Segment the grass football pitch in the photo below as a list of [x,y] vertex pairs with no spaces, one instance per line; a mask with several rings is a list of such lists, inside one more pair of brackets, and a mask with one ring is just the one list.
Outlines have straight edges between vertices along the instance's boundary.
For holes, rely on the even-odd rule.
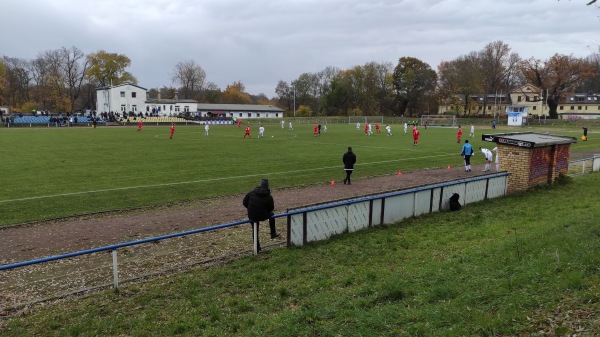
[[[291,131],[276,124],[267,124],[264,138],[257,138],[258,125],[252,125],[252,139],[243,139],[244,129],[228,125],[213,125],[206,137],[202,126],[177,126],[173,139],[169,139],[169,126],[146,126],[138,133],[136,127],[62,128],[4,128],[0,130],[0,157],[3,165],[0,183],[0,226],[5,225],[107,210],[168,204],[175,202],[242,193],[257,185],[261,178],[269,178],[272,188],[277,188],[340,181],[344,176],[341,159],[348,146],[352,146],[358,158],[353,178],[393,174],[399,170],[408,172],[424,168],[441,168],[462,166],[462,160],[459,155],[462,144],[456,143],[456,128],[421,128],[419,146],[413,146],[411,129],[405,135],[401,125],[392,125],[392,136],[385,136],[385,125],[381,125],[381,132],[368,137],[353,124],[328,124],[328,130],[317,137],[313,136],[312,125],[295,125],[295,130]],[[498,129],[493,132],[538,131],[579,137],[580,128],[542,129]],[[494,144],[481,141],[481,134],[493,131],[478,127],[472,142],[475,148],[479,146],[493,147]],[[591,149],[595,143],[590,141],[573,144],[572,151]],[[482,156],[472,158],[475,164],[484,162]],[[465,128],[463,141],[469,133]]]

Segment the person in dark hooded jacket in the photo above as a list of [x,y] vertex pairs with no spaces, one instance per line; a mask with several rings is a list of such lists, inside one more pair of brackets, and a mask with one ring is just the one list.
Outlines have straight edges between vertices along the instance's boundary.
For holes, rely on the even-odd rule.
[[356,156],[353,152],[351,147],[348,147],[348,151],[344,154],[342,159],[346,176],[344,180],[344,184],[351,184],[351,182],[350,177],[353,171],[354,166],[356,162]]
[[[262,179],[260,185],[245,195],[243,202],[244,207],[247,208],[248,217],[253,223],[257,223],[257,230],[260,221],[269,220],[271,239],[275,239],[281,235],[276,232],[275,219],[273,218],[274,200],[270,192],[268,179]],[[257,244],[258,250],[260,250],[260,244],[258,241]],[[252,226],[252,230],[254,231],[254,226]]]

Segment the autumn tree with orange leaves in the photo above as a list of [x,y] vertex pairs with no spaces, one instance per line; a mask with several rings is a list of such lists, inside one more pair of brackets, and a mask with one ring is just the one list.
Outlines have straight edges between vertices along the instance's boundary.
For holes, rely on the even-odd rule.
[[252,100],[249,94],[245,92],[245,87],[243,83],[239,81],[237,81],[232,84],[227,86],[222,95],[222,102],[226,104],[251,104]]
[[572,56],[556,54],[544,62],[534,58],[521,62],[520,67],[523,75],[528,82],[542,89],[541,98],[546,100],[549,108],[549,117],[554,119],[558,118],[557,107],[561,98],[574,91],[577,86],[586,78],[594,75],[595,68],[594,64],[584,59],[578,58]]

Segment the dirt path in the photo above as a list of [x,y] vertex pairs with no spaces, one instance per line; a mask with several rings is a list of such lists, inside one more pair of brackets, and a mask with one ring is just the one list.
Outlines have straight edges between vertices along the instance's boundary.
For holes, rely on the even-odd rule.
[[[202,200],[182,205],[177,205],[149,210],[140,210],[66,219],[58,221],[37,223],[32,225],[16,226],[0,229],[2,244],[0,251],[0,263],[4,264],[27,260],[144,238],[246,219],[245,210],[241,204],[242,194],[215,199]],[[276,206],[275,213],[281,213],[291,208],[396,190],[474,176],[481,174],[482,165],[477,165],[472,172],[467,173],[461,168],[423,170],[416,172],[357,180],[351,185],[344,185],[341,181],[332,186],[328,183],[300,188],[276,189],[272,190]]]

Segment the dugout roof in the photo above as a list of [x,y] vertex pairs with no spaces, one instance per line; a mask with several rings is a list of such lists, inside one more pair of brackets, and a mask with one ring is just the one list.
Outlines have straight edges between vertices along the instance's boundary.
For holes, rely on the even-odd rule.
[[527,148],[531,148],[542,147],[560,144],[567,144],[576,143],[577,139],[573,137],[560,136],[529,132],[521,132],[519,133],[509,133],[487,134],[482,134],[482,140],[485,141],[508,145]]

